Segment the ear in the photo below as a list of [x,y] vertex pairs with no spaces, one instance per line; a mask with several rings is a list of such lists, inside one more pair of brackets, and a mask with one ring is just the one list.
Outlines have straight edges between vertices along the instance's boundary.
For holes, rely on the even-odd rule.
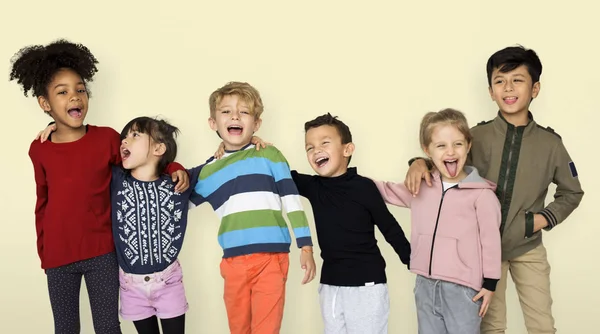
[[432,158],[431,157],[428,147],[424,146],[422,146],[422,150],[424,151],[428,158]]
[[166,150],[166,145],[163,143],[158,143],[157,145],[156,143],[153,151],[153,155],[156,156],[161,156],[165,154]]
[[260,128],[262,124],[262,119],[260,118],[255,120],[254,133],[256,133]]
[[532,93],[532,98],[536,98],[538,95],[541,87],[539,86],[541,85],[539,81],[533,84]]
[[493,101],[495,101],[493,93],[493,89],[490,85],[488,88],[488,89],[490,96]]
[[211,117],[208,120],[209,127],[214,131],[217,131],[217,127],[216,120]]
[[43,96],[39,96],[38,99],[38,103],[41,108],[47,113],[48,113],[51,111],[51,107],[47,99]]
[[343,155],[344,153],[344,157],[348,157],[352,156],[353,153],[355,149],[355,145],[352,143],[347,143],[349,144],[345,144],[344,150]]

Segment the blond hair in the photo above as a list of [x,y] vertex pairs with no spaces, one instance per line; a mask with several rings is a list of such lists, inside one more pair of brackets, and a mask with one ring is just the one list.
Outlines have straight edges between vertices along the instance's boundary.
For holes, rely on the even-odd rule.
[[423,149],[424,148],[428,147],[432,140],[432,133],[436,125],[453,125],[465,136],[467,143],[471,143],[472,137],[467,120],[463,113],[454,109],[448,108],[437,112],[429,112],[422,118],[420,129],[420,143]]
[[210,114],[213,119],[216,117],[216,110],[218,105],[224,97],[234,95],[236,96],[248,105],[250,113],[255,119],[259,119],[263,111],[264,107],[259,92],[254,87],[247,83],[243,82],[230,82],[216,90],[210,95],[209,100]]

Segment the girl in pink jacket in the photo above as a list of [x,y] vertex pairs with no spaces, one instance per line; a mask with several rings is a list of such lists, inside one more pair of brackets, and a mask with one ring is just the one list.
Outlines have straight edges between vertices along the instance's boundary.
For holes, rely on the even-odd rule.
[[410,270],[417,275],[414,291],[417,310],[419,333],[433,334],[442,333],[472,334],[479,333],[481,319],[486,312],[501,273],[501,239],[499,230],[501,219],[500,205],[495,193],[496,185],[480,176],[476,168],[465,165],[472,141],[467,120],[461,112],[451,109],[426,114],[422,121],[420,131],[420,144],[435,166],[432,176],[433,187],[422,187],[418,196],[414,197],[402,183],[374,181],[387,203],[411,209],[411,247]]

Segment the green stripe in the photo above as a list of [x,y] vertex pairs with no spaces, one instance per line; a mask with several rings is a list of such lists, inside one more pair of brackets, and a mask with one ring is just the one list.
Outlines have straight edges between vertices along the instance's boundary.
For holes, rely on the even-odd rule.
[[231,214],[223,217],[219,230],[218,235],[228,232],[259,227],[273,227],[271,226],[288,227],[280,211],[276,210],[254,210],[252,211],[247,211]]
[[257,152],[255,148],[251,148],[234,153],[213,163],[203,167],[200,179],[202,180],[207,178],[214,173],[230,165],[241,161],[248,158],[261,157],[269,159],[273,163],[285,162],[287,164],[288,162],[278,149],[272,146],[265,147],[267,148],[262,148]]
[[308,223],[306,215],[304,211],[300,210],[298,211],[288,212],[288,217],[292,228],[304,227],[308,227]]

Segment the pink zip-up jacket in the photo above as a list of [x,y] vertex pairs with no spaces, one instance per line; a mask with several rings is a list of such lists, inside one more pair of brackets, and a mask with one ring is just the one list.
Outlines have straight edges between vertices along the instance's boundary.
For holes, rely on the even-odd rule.
[[432,188],[423,183],[418,194],[415,198],[402,183],[374,181],[387,203],[411,209],[411,247],[410,270],[414,273],[429,278],[447,281],[469,287],[478,291],[483,287],[494,292],[497,281],[501,278],[501,237],[500,232],[501,214],[500,205],[495,193],[496,185],[480,176],[476,168],[469,166],[464,166],[468,176],[454,186],[444,190],[439,172],[435,171],[432,176]]

